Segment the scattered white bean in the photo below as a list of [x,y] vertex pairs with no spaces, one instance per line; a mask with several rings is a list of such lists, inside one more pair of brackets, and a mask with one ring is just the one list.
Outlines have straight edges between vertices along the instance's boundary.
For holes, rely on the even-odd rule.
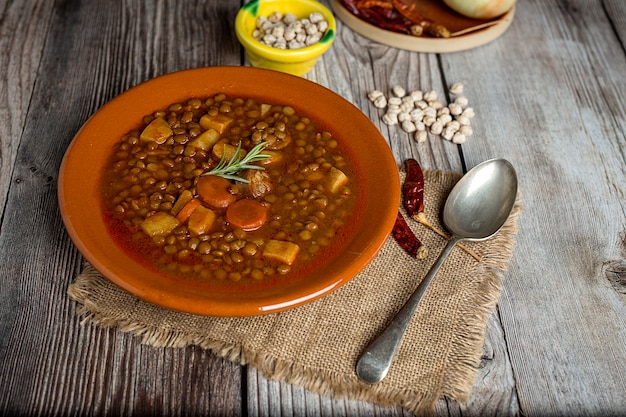
[[400,112],[398,115],[398,121],[401,123],[405,121],[411,121],[411,117],[409,113],[405,112]]
[[450,114],[457,116],[461,114],[463,110],[462,106],[457,103],[451,103],[447,106],[450,110]]
[[465,126],[470,125],[470,119],[466,116],[460,115],[456,120],[458,121],[461,126]]
[[438,96],[437,92],[433,90],[432,90],[425,93],[424,92],[423,98],[426,102],[433,101],[437,100]]
[[[408,93],[403,87],[396,85],[392,87],[390,97],[386,97],[381,90],[373,90],[368,93],[368,98],[377,108],[386,109],[382,119],[383,123],[390,125],[399,124],[402,129],[409,133],[414,133],[414,139],[419,143],[426,141],[429,133],[440,136],[444,139],[457,144],[464,143],[473,133],[470,120],[475,116],[474,108],[468,107],[469,99],[463,95],[464,85],[460,83],[453,83],[449,89],[449,93],[456,96],[451,103],[445,105],[437,99],[437,92],[433,90],[424,92],[420,90],[413,90]],[[310,24],[304,19],[295,23],[302,25]],[[272,34],[281,35],[281,29],[273,30]],[[263,27],[268,23],[260,21],[256,25]],[[285,29],[286,34],[289,29]]]
[[440,109],[439,109],[437,113],[437,116],[448,115],[450,114],[450,109],[448,107],[444,107]]
[[424,117],[431,117],[435,118],[437,115],[437,110],[432,107],[426,107],[423,111]]
[[455,98],[454,103],[458,104],[463,107],[466,107],[469,103],[469,101],[467,97],[463,96],[459,96]]
[[383,95],[380,96],[374,99],[374,106],[378,108],[383,108],[387,107],[387,100],[385,96]]
[[408,102],[404,101],[399,106],[402,111],[407,113],[414,109],[414,106],[412,102]]
[[419,100],[415,102],[415,106],[418,108],[423,110],[424,109],[429,106],[428,105],[427,102],[423,100]]
[[417,130],[415,124],[410,120],[406,120],[401,123],[401,127],[405,132],[410,133],[414,132]]
[[423,110],[419,109],[415,109],[410,112],[409,113],[410,117],[413,122],[417,122],[422,120],[424,116]]
[[427,132],[424,130],[418,130],[415,134],[414,139],[415,137],[416,142],[421,143],[425,142],[427,139]]
[[387,113],[392,113],[397,115],[398,114],[402,112],[400,106],[396,105],[389,105],[387,108]]
[[382,96],[384,96],[383,92],[378,90],[373,90],[368,93],[368,99],[373,102],[373,101]]
[[439,116],[438,115],[437,121],[441,122],[442,125],[445,126],[450,122],[452,121],[452,116],[449,114],[443,114]]
[[430,127],[430,131],[432,134],[439,135],[442,133],[443,129],[443,124],[439,121],[435,121]]
[[420,90],[414,90],[412,91],[411,91],[410,95],[413,99],[414,102],[419,101],[423,99],[423,92]]
[[403,98],[406,94],[406,90],[402,87],[397,85],[392,88],[392,90],[393,94],[397,97]]
[[397,114],[391,113],[387,113],[382,116],[382,120],[385,124],[389,125],[393,125],[398,124],[398,119]]
[[464,125],[459,129],[459,133],[461,133],[467,137],[471,136],[473,135],[473,131],[472,127],[468,125]]
[[455,120],[453,120],[447,124],[447,127],[450,127],[455,132],[457,132],[460,128],[461,126],[459,122]]
[[452,84],[449,89],[449,92],[452,94],[459,95],[457,94],[462,94],[464,90],[464,86],[463,83],[458,82],[453,84]]
[[463,110],[462,115],[463,115],[471,119],[471,118],[475,117],[475,113],[473,108],[472,107],[468,107]]
[[423,120],[424,125],[428,127],[429,127],[436,122],[436,118],[431,116],[425,116]]
[[431,107],[437,110],[441,109],[443,108],[443,104],[439,101],[438,100],[435,100],[428,102],[429,107]]
[[444,128],[441,134],[442,137],[446,140],[451,140],[455,133],[454,129],[453,129],[449,126],[448,126]]
[[466,139],[465,135],[459,132],[456,132],[452,138],[452,142],[456,144],[461,144],[465,142],[466,140]]

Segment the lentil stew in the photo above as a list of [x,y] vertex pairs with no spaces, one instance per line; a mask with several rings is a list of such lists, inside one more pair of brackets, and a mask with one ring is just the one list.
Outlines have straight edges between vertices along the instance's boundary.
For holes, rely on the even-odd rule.
[[[231,66],[190,69],[160,76],[140,84],[122,93],[104,105],[89,118],[74,137],[65,154],[59,171],[58,188],[59,209],[67,232],[81,255],[109,281],[144,301],[167,308],[194,314],[231,317],[265,314],[292,308],[322,297],[347,283],[361,271],[379,251],[391,232],[400,200],[400,184],[397,165],[385,140],[369,119],[352,104],[323,86],[288,74],[256,68]],[[331,132],[352,171],[345,169],[353,195],[356,216],[350,214],[329,247],[320,251],[316,260],[304,268],[294,263],[289,274],[258,280],[248,276],[235,283],[227,278],[180,277],[177,273],[165,274],[135,251],[148,250],[130,239],[124,243],[120,237],[131,237],[122,221],[109,216],[107,222],[104,213],[112,214],[115,207],[111,201],[104,204],[102,192],[107,173],[111,174],[115,147],[120,146],[121,138],[133,132],[143,132],[146,124],[141,118],[159,111],[167,112],[173,102],[186,106],[190,98],[197,97],[203,101],[220,93],[229,98],[245,97],[263,103],[292,107],[300,116],[311,118],[319,132]],[[202,230],[204,222],[211,215],[201,216],[201,209],[191,222],[197,233]],[[254,228],[255,220],[235,215],[241,228]],[[176,215],[183,217],[192,212],[197,202],[184,205]],[[219,190],[219,182],[203,180],[200,188]],[[260,230],[245,232],[249,235],[259,233],[272,222],[269,210],[264,225]],[[253,171],[270,175],[273,165],[262,165],[267,169]],[[200,175],[200,178],[224,179],[214,175]],[[145,236],[146,245],[154,245],[152,238]],[[278,152],[263,147],[259,153]],[[256,160],[252,165],[261,165],[264,161]],[[245,171],[237,171],[234,175],[243,176]],[[291,148],[297,146],[292,136]],[[201,205],[211,208],[203,199]],[[223,209],[212,209],[216,215]],[[243,143],[246,151],[251,150]]]
[[315,121],[287,105],[274,104],[244,97],[231,97],[219,93],[207,98],[194,98],[171,105],[144,117],[139,128],[127,133],[116,143],[103,175],[102,190],[103,216],[113,237],[130,255],[172,278],[194,280],[198,283],[210,281],[237,282],[287,279],[299,276],[335,254],[344,242],[346,228],[354,227],[360,216],[357,205],[359,191],[356,173],[345,150],[330,132],[320,128]]

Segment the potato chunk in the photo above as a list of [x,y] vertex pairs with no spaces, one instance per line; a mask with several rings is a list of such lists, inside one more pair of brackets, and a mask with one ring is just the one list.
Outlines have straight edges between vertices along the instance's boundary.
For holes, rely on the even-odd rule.
[[167,121],[161,118],[156,118],[149,124],[146,127],[142,132],[140,136],[140,140],[146,142],[155,142],[159,144],[165,143],[173,134],[173,132]]
[[192,192],[188,190],[184,190],[180,195],[174,204],[172,208],[171,213],[175,216],[179,213],[182,208],[191,200],[193,199],[193,194]]
[[327,181],[327,185],[328,189],[332,192],[336,192],[349,181],[348,177],[340,170],[334,167],[331,167],[328,176]]
[[223,134],[228,127],[230,126],[234,119],[224,115],[220,114],[213,116],[207,114],[202,116],[199,123],[204,129],[213,129],[219,133],[219,134]]
[[166,235],[172,232],[180,223],[175,217],[163,212],[158,212],[153,215],[145,219],[140,225],[141,228],[148,236],[153,237]]
[[214,211],[210,209],[200,205],[194,209],[189,218],[187,225],[189,230],[192,235],[199,235],[204,234],[210,231],[216,219],[216,215]]
[[266,244],[263,250],[263,256],[289,265],[293,264],[299,252],[300,248],[296,243],[271,239]]
[[218,140],[219,140],[220,136],[218,132],[214,129],[208,129],[195,138],[188,143],[197,148],[201,149],[205,151],[209,151]]

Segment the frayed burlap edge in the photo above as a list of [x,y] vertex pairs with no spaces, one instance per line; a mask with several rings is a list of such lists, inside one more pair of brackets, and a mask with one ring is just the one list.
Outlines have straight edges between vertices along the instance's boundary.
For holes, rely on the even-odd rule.
[[106,281],[94,267],[85,263],[85,268],[76,282],[69,287],[68,296],[78,303],[77,312],[81,319],[81,325],[95,325],[107,328],[115,328],[122,332],[141,338],[141,343],[155,347],[181,348],[191,345],[206,349],[223,358],[235,363],[252,366],[271,379],[301,386],[310,391],[325,396],[338,398],[343,397],[370,402],[383,406],[400,406],[415,414],[433,414],[434,405],[444,392],[423,393],[412,390],[401,390],[368,385],[361,382],[352,377],[318,369],[313,369],[292,363],[246,348],[245,344],[235,344],[219,341],[203,335],[186,333],[174,330],[168,330],[130,319],[123,315],[112,315],[104,314],[96,303],[91,302],[90,296],[100,291],[111,291],[113,285]]
[[[455,329],[454,334],[458,335],[452,343],[449,354],[452,359],[445,373],[441,391],[426,392],[363,384],[355,376],[339,374],[317,368],[313,369],[276,358],[270,355],[248,349],[245,344],[229,343],[213,339],[205,335],[191,334],[173,329],[165,329],[132,319],[124,315],[112,315],[101,310],[91,297],[99,292],[123,291],[107,281],[88,263],[75,283],[68,288],[68,295],[79,304],[77,310],[83,325],[91,323],[105,327],[116,327],[121,331],[141,338],[141,343],[153,346],[178,348],[193,345],[210,350],[219,356],[236,363],[253,366],[268,378],[300,386],[324,396],[341,397],[371,402],[384,406],[399,405],[411,412],[418,414],[433,414],[436,402],[443,396],[460,403],[468,401],[482,353],[487,319],[495,307],[501,292],[500,274],[507,270],[507,264],[512,255],[517,231],[517,218],[521,210],[520,195],[506,226],[490,241],[500,247],[498,252],[481,258],[483,273],[482,291],[474,293],[474,297],[462,306],[464,313],[478,317],[474,325]],[[426,171],[425,176],[440,174],[439,171]]]

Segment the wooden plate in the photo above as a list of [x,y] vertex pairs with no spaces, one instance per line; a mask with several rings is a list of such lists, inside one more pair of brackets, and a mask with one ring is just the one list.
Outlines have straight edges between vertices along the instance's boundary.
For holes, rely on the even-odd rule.
[[[66,152],[59,174],[59,204],[62,217],[71,239],[86,259],[102,274],[112,282],[141,299],[171,309],[196,314],[218,316],[246,316],[264,314],[292,308],[326,295],[352,279],[375,256],[386,240],[393,226],[400,201],[400,185],[397,165],[385,140],[368,118],[354,106],[330,90],[305,79],[275,71],[246,67],[210,67],[177,72],[152,79],[121,94],[105,105],[89,119],[77,134]],[[104,223],[99,192],[102,173],[115,144],[129,131],[137,127],[144,116],[178,102],[184,102],[193,97],[204,98],[221,92],[232,97],[248,97],[291,106],[317,122],[345,144],[346,150],[354,159],[359,187],[359,205],[354,228],[345,231],[345,244],[329,259],[309,272],[293,279],[261,281],[230,285],[214,281],[198,282],[167,276],[138,261],[115,242]]]
[[382,29],[357,17],[347,10],[340,0],[330,0],[331,8],[339,19],[349,28],[363,36],[380,43],[397,48],[411,51],[431,53],[444,53],[457,52],[474,48],[488,43],[496,39],[504,33],[511,24],[514,14],[514,8],[503,15],[492,20],[479,20],[467,18],[449,9],[442,1],[430,0],[421,0],[416,3],[416,11],[434,21],[445,26],[453,33],[463,33],[447,38],[417,37]]

